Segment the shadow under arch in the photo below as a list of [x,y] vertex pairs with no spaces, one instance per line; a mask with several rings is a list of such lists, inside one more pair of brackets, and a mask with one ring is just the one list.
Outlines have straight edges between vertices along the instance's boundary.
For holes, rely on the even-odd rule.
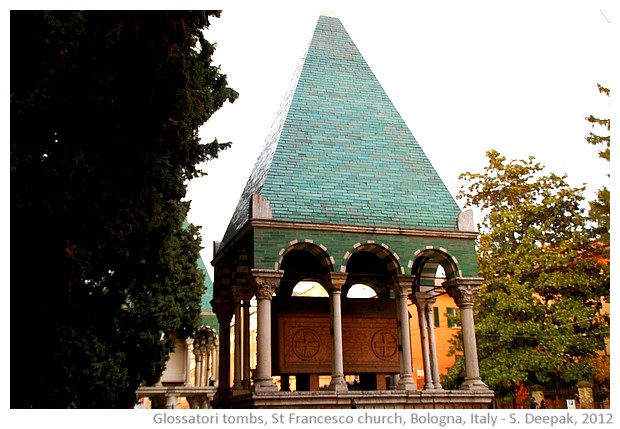
[[294,288],[300,281],[308,281],[317,282],[323,284],[322,280],[327,273],[333,271],[333,259],[328,255],[326,247],[308,242],[298,242],[291,244],[288,248],[280,250],[280,256],[276,264],[276,268],[284,271],[280,284],[277,290],[276,295],[283,298],[291,296]]
[[435,281],[437,270],[440,266],[443,268],[446,280],[454,279],[462,276],[457,259],[449,254],[447,250],[443,248],[428,247],[422,250],[418,250],[414,253],[415,257],[412,263],[411,272],[415,277],[414,284],[414,292],[418,292],[431,289],[436,287]]
[[390,285],[390,278],[400,274],[404,271],[400,265],[398,255],[394,253],[384,244],[368,243],[355,245],[353,251],[346,254],[344,258],[346,265],[346,272],[348,273],[347,282],[343,288],[343,296],[347,296],[352,286],[356,284],[363,284],[373,289],[378,297],[383,298],[388,298],[392,295]]

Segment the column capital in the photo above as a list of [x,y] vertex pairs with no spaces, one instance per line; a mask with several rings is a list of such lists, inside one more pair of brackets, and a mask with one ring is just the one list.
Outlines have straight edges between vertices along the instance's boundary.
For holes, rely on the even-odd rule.
[[459,307],[469,306],[473,306],[475,296],[478,292],[484,280],[483,278],[456,278],[445,281],[442,285],[450,297],[453,298]]
[[417,292],[412,295],[413,300],[416,305],[418,309],[425,309],[428,305],[432,306],[436,302],[437,298],[437,294],[433,292]]
[[265,299],[271,300],[274,293],[279,285],[284,272],[285,271],[279,270],[253,269],[251,271],[251,281],[255,288],[256,296],[258,300]]
[[348,277],[348,272],[330,272],[324,275],[324,281],[326,284],[326,289],[330,292],[341,292],[342,288],[346,282]]
[[402,274],[401,275],[397,275],[390,278],[391,286],[394,291],[397,295],[409,295],[413,289],[413,285],[415,280],[415,275]]

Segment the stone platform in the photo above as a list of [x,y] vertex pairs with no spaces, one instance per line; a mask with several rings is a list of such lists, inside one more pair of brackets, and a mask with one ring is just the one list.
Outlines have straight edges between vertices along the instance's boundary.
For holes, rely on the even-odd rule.
[[236,396],[228,400],[218,401],[214,400],[211,404],[212,408],[233,409],[350,409],[353,400],[357,408],[364,409],[486,409],[491,408],[494,395],[493,391],[481,389],[482,390],[426,390],[409,392],[396,390],[380,391],[349,391],[345,392],[325,391],[258,393],[253,392],[245,395]]

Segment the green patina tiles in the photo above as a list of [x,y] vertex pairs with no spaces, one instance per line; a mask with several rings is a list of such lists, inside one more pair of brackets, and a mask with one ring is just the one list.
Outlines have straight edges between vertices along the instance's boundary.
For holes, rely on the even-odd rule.
[[249,201],[253,193],[259,193],[270,201],[274,220],[350,225],[394,227],[433,230],[457,230],[457,219],[460,209],[337,17],[320,16],[304,61],[296,76],[293,89],[283,104],[263,151],[252,173],[223,241],[230,239],[249,219]]

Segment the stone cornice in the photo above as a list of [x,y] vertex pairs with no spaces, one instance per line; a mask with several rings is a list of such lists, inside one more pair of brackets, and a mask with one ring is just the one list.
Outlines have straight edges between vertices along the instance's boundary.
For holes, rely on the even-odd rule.
[[478,237],[478,232],[464,231],[420,230],[416,229],[393,227],[383,227],[327,224],[269,220],[259,219],[253,219],[249,221],[252,227],[286,229],[313,230],[324,231],[352,233],[374,234],[381,235],[393,235],[419,237],[435,237],[465,239],[474,239]]

